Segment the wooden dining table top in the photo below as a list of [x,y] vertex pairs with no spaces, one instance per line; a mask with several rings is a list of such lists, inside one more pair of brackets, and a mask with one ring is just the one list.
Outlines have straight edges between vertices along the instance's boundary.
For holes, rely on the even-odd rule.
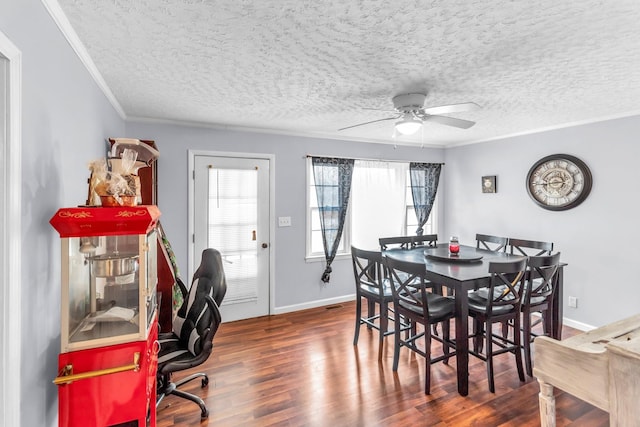
[[[454,258],[444,259],[445,255],[448,251],[448,244],[438,244],[435,248],[419,247],[408,249],[390,249],[383,251],[383,255],[400,260],[425,264],[427,272],[440,276],[448,284],[453,287],[461,286],[466,288],[470,288],[489,280],[491,276],[488,269],[489,263],[494,262],[506,262],[523,258],[522,256],[476,248],[476,247],[460,245],[460,258],[468,257],[474,259],[482,257],[474,261],[466,261]],[[428,254],[441,255],[441,260],[427,256]]]

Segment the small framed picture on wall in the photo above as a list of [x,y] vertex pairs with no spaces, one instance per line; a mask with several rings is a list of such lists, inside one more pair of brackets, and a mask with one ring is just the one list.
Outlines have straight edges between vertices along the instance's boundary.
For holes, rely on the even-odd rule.
[[497,186],[496,176],[483,176],[482,179],[482,192],[485,193],[496,193],[497,191]]

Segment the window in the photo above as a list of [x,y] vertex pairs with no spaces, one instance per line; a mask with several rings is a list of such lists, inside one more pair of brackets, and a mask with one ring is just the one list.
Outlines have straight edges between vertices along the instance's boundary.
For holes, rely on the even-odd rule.
[[[372,249],[378,247],[378,238],[382,236],[414,235],[417,228],[417,220],[413,206],[409,174],[409,164],[397,162],[355,160],[348,212],[338,254],[349,254],[351,244],[359,247]],[[307,240],[307,258],[324,257],[321,228],[317,204],[311,159],[309,158],[307,164],[308,199]],[[435,219],[437,207],[437,198],[424,230],[424,234],[436,233]]]

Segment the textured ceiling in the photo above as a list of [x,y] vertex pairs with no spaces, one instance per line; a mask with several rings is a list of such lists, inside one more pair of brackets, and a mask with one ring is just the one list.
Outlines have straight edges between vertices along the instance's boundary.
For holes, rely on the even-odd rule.
[[[337,0],[318,1],[296,0],[140,0],[132,1],[58,0],[59,4],[128,119],[167,120],[286,133],[403,144],[454,145],[640,113],[640,0],[441,1]],[[387,112],[371,109],[393,110],[392,96],[409,92],[428,92],[426,107],[473,101],[483,109],[450,115],[478,123],[467,131],[429,122],[414,137],[394,136],[392,120],[338,132],[339,128],[392,116]]]

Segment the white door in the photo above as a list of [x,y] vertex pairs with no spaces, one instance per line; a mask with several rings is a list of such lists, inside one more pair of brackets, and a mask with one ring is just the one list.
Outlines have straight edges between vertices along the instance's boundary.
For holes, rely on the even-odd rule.
[[270,278],[270,160],[263,158],[248,158],[200,155],[194,155],[194,270],[198,266],[202,251],[207,248],[215,248],[221,252],[227,283],[227,293],[221,305],[222,318],[225,322],[261,316],[269,314]]

